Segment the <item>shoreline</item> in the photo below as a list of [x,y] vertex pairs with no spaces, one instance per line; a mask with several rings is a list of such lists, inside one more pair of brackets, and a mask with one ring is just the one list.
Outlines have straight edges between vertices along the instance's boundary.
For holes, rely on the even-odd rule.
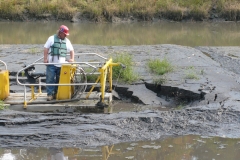
[[170,19],[166,17],[153,17],[149,19],[144,19],[134,16],[136,17],[132,16],[122,17],[114,16],[109,20],[100,21],[92,20],[83,16],[79,16],[79,13],[76,13],[72,18],[68,19],[59,19],[55,18],[50,15],[46,17],[42,18],[31,17],[25,16],[25,18],[15,19],[8,19],[0,18],[0,22],[62,22],[81,23],[100,23],[98,24],[105,23],[117,23],[115,24],[122,23],[126,23],[145,22],[151,22],[149,23],[158,22],[202,22],[210,22],[208,23],[217,22],[240,22],[240,20],[228,20],[222,17],[212,18],[207,18],[200,20],[194,20],[190,18],[188,19],[176,20]]

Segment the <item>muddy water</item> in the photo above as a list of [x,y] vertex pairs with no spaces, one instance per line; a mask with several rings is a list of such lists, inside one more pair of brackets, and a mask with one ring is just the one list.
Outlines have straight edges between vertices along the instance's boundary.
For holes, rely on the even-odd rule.
[[239,33],[240,27],[240,23],[230,22],[214,22],[210,23],[202,22],[185,22],[180,23],[176,22],[167,22],[143,23],[143,22],[127,24],[111,24],[107,23],[105,24],[85,23],[79,24],[67,22],[31,22],[25,23],[19,22],[1,22],[0,25],[1,30],[0,35],[0,44],[42,44],[46,42],[47,37],[55,33],[59,26],[64,23],[70,28],[70,35],[69,37],[73,44],[102,45],[140,45],[145,44],[149,45],[158,44],[176,44],[190,46],[238,46],[240,39]]
[[156,141],[152,141],[138,142],[115,144],[117,145],[102,146],[91,148],[50,148],[4,148],[0,149],[1,160],[6,160],[7,157],[14,157],[18,160],[22,159],[37,160],[46,160],[50,157],[54,157],[58,159],[64,158],[70,160],[100,160],[98,159],[107,160],[123,160],[127,159],[140,160],[146,159],[147,160],[175,160],[179,159],[184,160],[201,160],[199,159],[224,160],[228,159],[231,160],[238,160],[240,156],[240,139],[231,139],[219,137],[205,137],[189,135],[190,136],[181,136],[174,138],[166,138],[162,140]]

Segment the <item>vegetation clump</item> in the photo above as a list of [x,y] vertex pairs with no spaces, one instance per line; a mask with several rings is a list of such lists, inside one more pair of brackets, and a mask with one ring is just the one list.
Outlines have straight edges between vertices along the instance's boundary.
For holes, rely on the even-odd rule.
[[173,68],[170,62],[165,58],[162,60],[156,59],[152,59],[148,61],[147,66],[148,64],[148,67],[152,73],[154,73],[158,75],[164,75],[164,74],[172,71],[173,69]]
[[90,68],[84,68],[84,70],[86,73],[87,82],[96,82],[97,78],[98,80],[99,74],[95,74],[95,72],[98,70]]
[[90,20],[99,22],[100,21],[112,21],[112,17],[135,17],[139,19],[146,20],[151,20],[156,17],[159,18],[167,18],[167,19],[179,21],[187,19],[192,20],[201,20],[210,18],[224,18],[228,20],[240,20],[240,7],[239,0],[170,0],[110,0],[0,0],[0,18],[7,19],[16,20],[14,19],[22,20],[27,19],[32,17],[40,19],[46,19],[46,17],[50,15],[57,19],[69,20],[71,18],[77,13],[80,12],[82,15]]
[[4,102],[0,100],[0,110],[3,110],[9,108],[3,103]]
[[120,63],[124,65],[124,69],[122,65],[116,66],[113,67],[113,79],[115,80],[119,80],[126,83],[132,83],[138,80],[139,79],[139,75],[134,72],[133,67],[134,62],[133,64],[132,56],[129,54],[124,52],[122,53],[118,53],[113,55],[113,62],[118,63]]
[[185,79],[194,79],[198,80],[199,78],[198,74],[197,73],[197,72],[194,67],[190,66],[192,67],[188,67],[185,73]]

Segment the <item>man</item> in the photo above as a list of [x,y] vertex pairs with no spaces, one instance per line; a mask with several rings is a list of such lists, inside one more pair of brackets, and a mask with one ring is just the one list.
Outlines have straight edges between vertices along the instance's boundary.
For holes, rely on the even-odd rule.
[[[74,60],[74,50],[72,45],[69,39],[65,37],[69,34],[69,30],[67,26],[63,25],[61,25],[59,29],[55,35],[50,36],[44,46],[44,63],[58,63],[60,64],[50,65],[46,65],[46,84],[58,84],[60,75],[61,65],[60,63],[65,63],[66,61],[66,54],[70,52],[70,58],[67,62],[73,62]],[[47,99],[48,101],[53,100],[56,96],[58,86],[46,86],[47,94]]]

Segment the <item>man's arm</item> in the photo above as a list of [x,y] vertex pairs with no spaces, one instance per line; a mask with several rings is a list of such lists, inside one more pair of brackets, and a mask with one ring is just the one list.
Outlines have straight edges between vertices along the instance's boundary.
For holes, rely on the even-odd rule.
[[48,63],[48,53],[49,49],[48,48],[44,48],[44,63]]
[[74,50],[73,50],[71,51],[70,52],[70,60],[69,58],[68,62],[74,62]]

